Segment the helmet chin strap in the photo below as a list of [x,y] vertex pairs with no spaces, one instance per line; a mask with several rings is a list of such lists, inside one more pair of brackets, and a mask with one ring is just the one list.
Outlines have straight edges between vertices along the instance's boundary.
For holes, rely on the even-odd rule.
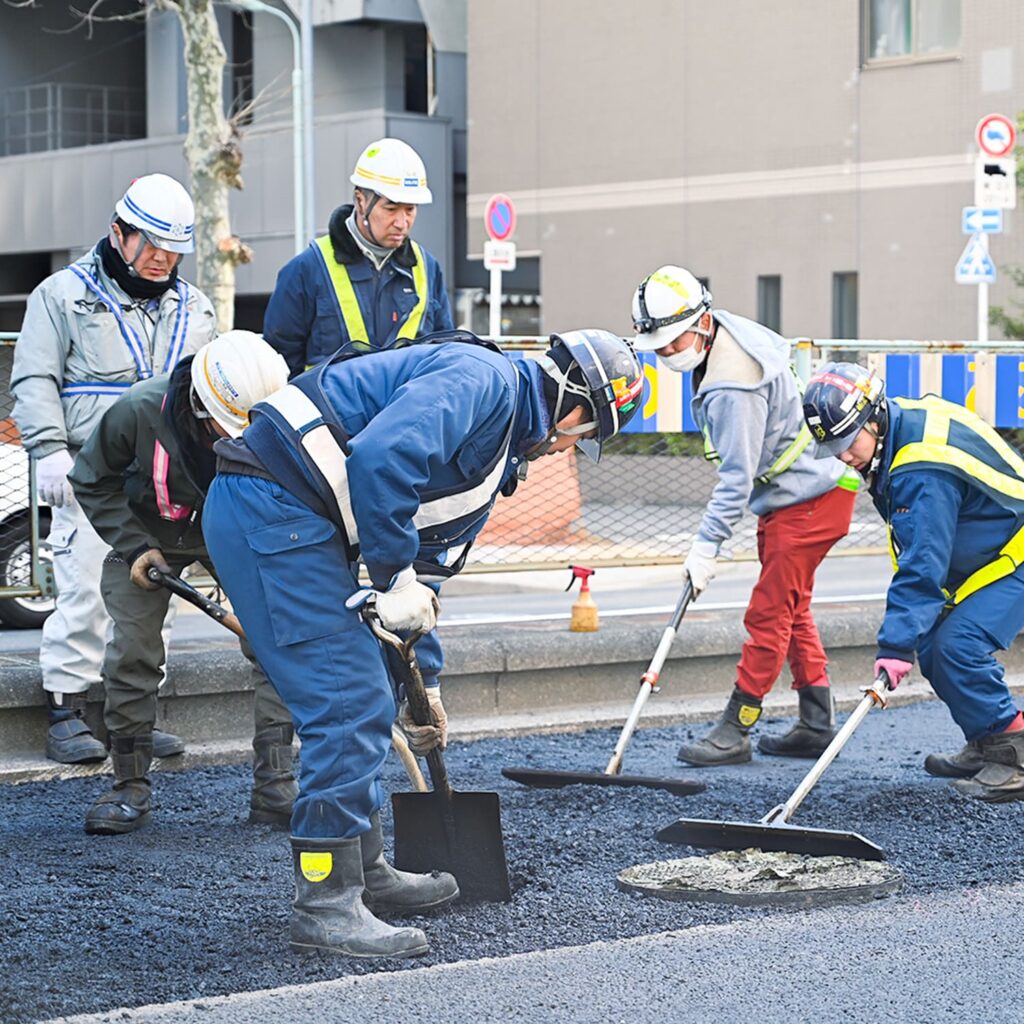
[[[141,232],[137,232],[137,242],[133,256],[129,258],[122,245],[118,234],[112,226],[109,233],[109,239],[112,245],[127,267],[130,275],[139,279],[157,282],[169,280],[171,276],[170,272],[162,277],[153,279],[142,278],[136,269],[135,264],[143,252],[147,240]],[[172,265],[171,272],[180,260],[179,254]]]
[[558,391],[554,407],[551,414],[554,427],[547,439],[526,458],[530,462],[548,453],[559,438],[578,436],[597,429],[598,425],[595,421],[560,430],[557,425],[563,417],[561,409],[566,392],[585,398],[593,411],[593,407],[588,389],[571,381],[568,376],[548,355],[542,355],[537,361],[545,373],[558,383]]
[[869,487],[872,483],[875,475],[880,465],[884,448],[885,434],[878,429],[870,424],[866,424],[864,428],[874,437],[876,442],[873,456],[863,476]]

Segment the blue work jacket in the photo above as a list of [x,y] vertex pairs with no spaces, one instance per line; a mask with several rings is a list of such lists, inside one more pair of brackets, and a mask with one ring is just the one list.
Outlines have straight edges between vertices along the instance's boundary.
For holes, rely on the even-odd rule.
[[[350,205],[337,208],[331,216],[329,234],[336,260],[347,269],[369,337],[353,340],[346,327],[339,300],[322,252],[315,242],[281,268],[264,317],[263,337],[285,358],[292,376],[342,350],[347,350],[352,340],[367,342],[374,349],[390,348],[417,301],[412,269],[417,258],[408,239],[378,272],[357,245],[345,223],[352,209]],[[426,265],[427,293],[426,307],[417,333],[418,337],[453,328],[453,320],[442,269],[432,254],[419,246]]]
[[[334,421],[345,435],[345,491],[357,526],[360,555],[376,588],[387,588],[394,574],[416,561],[443,562],[446,550],[470,543],[482,529],[497,493],[511,493],[526,451],[545,437],[550,421],[537,364],[473,343],[458,343],[458,334],[438,337],[444,344],[419,344],[378,354],[370,359],[345,359],[311,371],[290,390],[316,395],[320,416],[314,412],[308,428]],[[324,498],[308,502],[326,509],[331,500],[302,447],[302,432],[291,429],[281,416],[280,396],[255,406],[241,441],[275,479],[306,500],[306,493]],[[439,520],[426,527],[416,520],[421,509],[480,487],[490,480],[481,504],[453,523]],[[313,374],[319,377],[319,390],[306,389]]]
[[[878,636],[878,656],[913,661],[921,639],[934,628],[953,593],[973,574],[997,558],[1000,551],[1024,522],[1024,504],[985,488],[966,472],[931,461],[911,462],[891,471],[897,453],[922,439],[924,415],[918,410],[903,410],[896,400],[888,400],[889,423],[881,463],[869,491],[876,507],[889,526],[896,570],[888,591],[886,612]],[[972,452],[982,461],[1006,472],[1007,466],[989,454],[985,443],[966,428],[950,432],[949,444]]]

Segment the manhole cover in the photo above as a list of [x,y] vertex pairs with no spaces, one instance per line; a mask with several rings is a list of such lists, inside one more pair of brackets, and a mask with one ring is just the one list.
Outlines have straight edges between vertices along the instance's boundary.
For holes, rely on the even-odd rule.
[[623,869],[616,878],[619,890],[640,892],[669,900],[711,902],[745,905],[812,906],[868,900],[896,892],[902,887],[904,875],[890,863],[835,856],[826,857],[748,849],[741,851],[723,851],[709,855],[654,862]]

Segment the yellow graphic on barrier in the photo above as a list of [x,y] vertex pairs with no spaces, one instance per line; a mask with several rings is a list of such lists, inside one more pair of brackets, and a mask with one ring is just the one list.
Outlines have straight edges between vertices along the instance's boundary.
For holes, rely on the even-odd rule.
[[656,413],[658,401],[658,366],[645,363],[643,367],[643,376],[649,386],[649,391],[647,399],[644,403],[642,410],[642,415],[644,419],[648,418]]
[[332,853],[328,852],[317,852],[301,851],[300,856],[300,866],[303,876],[309,881],[315,883],[323,881],[331,874],[333,863]]

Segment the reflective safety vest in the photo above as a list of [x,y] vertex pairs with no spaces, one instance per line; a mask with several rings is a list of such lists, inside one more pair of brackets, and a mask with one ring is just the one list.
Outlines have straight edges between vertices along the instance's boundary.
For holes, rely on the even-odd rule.
[[[245,443],[275,480],[305,503],[334,522],[343,533],[351,560],[359,558],[359,528],[352,505],[346,463],[350,453],[347,434],[325,393],[321,379],[328,368],[338,362],[355,357],[355,353],[339,353],[313,370],[296,376],[291,383],[253,408],[251,424],[245,434]],[[432,561],[416,560],[413,564],[419,580],[446,579],[461,571],[473,542],[461,540],[489,511],[506,470],[515,419],[513,415],[495,457],[478,474],[456,490],[426,491],[412,520],[423,544],[441,550],[457,549],[455,558],[444,567]],[[498,347],[462,331],[439,337],[434,343],[475,343],[499,351]],[[282,446],[282,441],[301,461],[315,482],[313,487],[296,462]],[[269,431],[261,416],[275,424]]]
[[[765,472],[754,479],[757,484],[767,485],[782,473],[791,468],[798,458],[807,448],[813,439],[805,422],[793,440]],[[855,492],[859,489],[859,476],[852,469],[847,469],[837,481],[836,486]],[[711,442],[707,426],[703,431],[704,441],[704,456],[706,460],[721,463],[720,456]]]
[[[347,267],[336,259],[329,234],[317,238],[315,242],[323,258],[337,297],[343,321],[350,341],[372,343]],[[396,338],[411,341],[417,336],[426,309],[428,296],[428,284],[425,257],[418,243],[409,239],[416,261],[411,269],[416,297],[416,303],[399,330]]]
[[[983,491],[1000,506],[1024,518],[1024,460],[983,420],[969,410],[933,396],[918,400],[899,398],[890,399],[902,410],[900,429],[901,446],[896,450],[889,468],[890,477],[920,467],[943,468]],[[955,606],[984,587],[1013,573],[1024,561],[1024,529],[1023,525],[1009,539],[992,561],[976,570],[953,592],[946,591],[949,606]],[[890,551],[895,569],[898,554],[889,523]]]

